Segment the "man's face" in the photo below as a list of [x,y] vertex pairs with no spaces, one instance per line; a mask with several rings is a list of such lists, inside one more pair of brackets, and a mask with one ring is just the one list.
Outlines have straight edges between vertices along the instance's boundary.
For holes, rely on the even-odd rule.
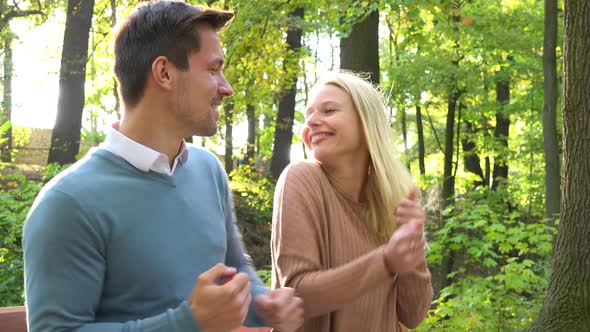
[[180,72],[175,100],[175,113],[183,128],[186,128],[188,135],[211,136],[217,132],[217,123],[220,116],[219,109],[223,98],[233,95],[233,91],[223,74],[223,54],[216,31],[211,26],[201,25],[196,28],[199,34],[201,45],[200,50],[188,57],[188,70]]

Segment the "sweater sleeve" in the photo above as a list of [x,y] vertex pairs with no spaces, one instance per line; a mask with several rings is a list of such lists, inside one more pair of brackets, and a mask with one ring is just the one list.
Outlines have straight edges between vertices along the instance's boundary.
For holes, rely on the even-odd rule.
[[278,286],[289,286],[295,288],[304,301],[305,318],[309,318],[322,315],[336,310],[359,297],[379,284],[393,281],[385,265],[382,247],[378,248],[346,264],[328,270],[322,262],[322,251],[325,246],[326,231],[323,222],[323,205],[322,189],[312,166],[303,164],[296,164],[288,167],[283,173],[279,180],[275,191],[271,245],[273,264],[273,285]]
[[398,274],[397,283],[397,313],[400,321],[406,326],[412,329],[416,327],[423,321],[427,314],[432,301],[433,291],[431,283],[431,275],[427,265],[426,258],[417,268],[416,271]]
[[56,189],[49,189],[40,195],[31,210],[24,227],[23,236],[25,274],[25,292],[29,331],[78,331],[82,332],[101,331],[105,332],[126,331],[132,332],[137,331],[161,332],[168,331],[200,331],[197,322],[186,301],[178,306],[153,317],[120,323],[95,323],[95,314],[99,305],[106,267],[105,252],[105,234],[88,215],[88,210],[83,208],[75,198]]

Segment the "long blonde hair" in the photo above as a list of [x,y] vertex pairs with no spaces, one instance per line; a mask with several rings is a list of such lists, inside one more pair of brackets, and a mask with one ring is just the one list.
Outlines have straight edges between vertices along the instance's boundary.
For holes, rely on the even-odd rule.
[[331,72],[317,86],[329,84],[337,86],[345,91],[352,97],[353,103],[361,121],[370,156],[368,176],[364,191],[364,197],[367,202],[369,214],[366,219],[369,231],[384,241],[388,239],[396,228],[395,217],[395,210],[402,199],[406,197],[415,184],[408,170],[399,159],[396,152],[388,115],[385,105],[385,98],[379,90],[366,80],[358,75],[351,72]]

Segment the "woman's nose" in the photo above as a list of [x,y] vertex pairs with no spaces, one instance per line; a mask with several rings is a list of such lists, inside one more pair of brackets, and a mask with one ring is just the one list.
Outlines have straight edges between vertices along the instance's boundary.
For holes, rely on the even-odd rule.
[[306,118],[305,123],[306,126],[311,127],[317,125],[321,120],[316,112],[312,112],[314,113],[310,113]]

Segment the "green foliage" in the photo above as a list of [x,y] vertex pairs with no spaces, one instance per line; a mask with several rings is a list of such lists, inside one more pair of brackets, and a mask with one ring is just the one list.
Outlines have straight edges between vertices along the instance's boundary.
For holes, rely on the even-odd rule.
[[274,183],[271,179],[265,177],[257,170],[253,167],[248,165],[240,165],[231,173],[231,187],[236,197],[236,207],[239,203],[240,208],[244,208],[246,214],[256,223],[268,223],[272,218],[272,210]]
[[1,137],[12,127],[12,123],[9,121],[4,121],[0,126],[0,144],[3,144],[6,140],[6,138]]
[[492,330],[511,331],[519,331],[527,327],[533,320],[541,306],[543,294],[547,286],[546,278],[549,270],[553,236],[556,232],[556,227],[545,223],[540,217],[527,216],[510,206],[513,196],[501,186],[498,191],[481,189],[470,192],[463,197],[458,197],[455,209],[451,207],[445,212],[447,219],[443,227],[433,230],[428,255],[429,264],[434,267],[441,264],[444,257],[451,255],[455,257],[457,268],[449,276],[454,282],[442,290],[439,298],[434,301],[434,308],[426,320],[417,331],[455,330],[460,331],[488,331]]
[[72,164],[59,165],[61,164],[56,163],[52,163],[47,165],[43,173],[43,183],[46,183],[61,172],[71,165]]
[[0,293],[0,306],[7,306],[22,305],[24,300],[23,293],[23,281],[22,236],[22,229],[23,223],[34,199],[40,190],[40,185],[27,179],[23,174],[15,173],[0,178]]
[[267,269],[271,265],[269,250],[271,222],[272,222],[272,213],[273,195],[275,183],[272,179],[266,177],[253,167],[248,165],[240,165],[231,174],[231,186],[233,193],[237,223],[245,242],[248,251],[252,258],[255,267],[262,269]]
[[261,269],[256,271],[258,276],[266,285],[270,287],[271,286],[272,278],[272,271],[267,269]]

